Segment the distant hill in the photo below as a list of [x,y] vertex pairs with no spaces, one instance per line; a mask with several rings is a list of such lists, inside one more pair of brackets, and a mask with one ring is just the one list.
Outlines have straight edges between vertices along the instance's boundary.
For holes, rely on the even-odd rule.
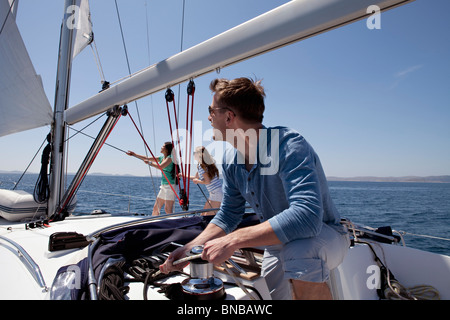
[[377,177],[371,176],[349,177],[337,177],[331,176],[326,178],[330,181],[354,181],[377,182],[411,182],[434,183],[450,183],[450,175],[443,175],[441,176],[427,176],[423,177],[419,176],[414,176],[392,177]]
[[[379,182],[416,182],[421,183],[450,183],[450,175],[442,175],[438,176],[414,176],[392,177],[381,177],[369,176],[347,177],[343,177],[329,176],[326,178],[330,181],[344,181]],[[94,173],[90,173],[87,175],[96,176],[124,176],[135,177],[134,175],[126,174],[121,175],[117,174],[112,174],[100,173],[96,172]],[[19,171],[6,171],[0,170],[0,174],[23,174]],[[161,177],[158,174],[154,176]],[[73,176],[73,173],[68,174]],[[36,172],[32,174],[37,174]]]

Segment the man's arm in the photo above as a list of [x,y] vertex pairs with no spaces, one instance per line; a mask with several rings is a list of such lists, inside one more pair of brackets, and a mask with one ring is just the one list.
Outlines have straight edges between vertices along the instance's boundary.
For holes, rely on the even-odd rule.
[[224,237],[225,233],[221,228],[215,225],[210,223],[200,235],[190,242],[182,247],[177,249],[171,253],[167,259],[160,267],[161,272],[166,273],[173,271],[180,270],[185,267],[187,263],[183,264],[173,265],[174,262],[180,259],[185,257],[186,255],[194,246],[203,245],[209,240],[219,237]]
[[239,229],[233,232],[218,238],[212,239],[205,242],[202,257],[203,259],[215,264],[220,264],[229,259],[235,251],[241,248],[282,244],[274,232],[269,222],[266,221],[257,225]]
[[204,245],[202,259],[207,260],[212,263],[216,264],[220,264],[229,259],[235,251],[241,248],[259,246],[281,244],[268,221],[254,226],[239,229],[227,235],[220,227],[210,223],[202,233],[193,240],[181,248],[179,248],[170,254],[167,260],[159,267],[163,273],[167,273],[184,268],[188,263],[173,266],[174,262],[186,256],[186,253],[190,251],[194,246],[200,245]]

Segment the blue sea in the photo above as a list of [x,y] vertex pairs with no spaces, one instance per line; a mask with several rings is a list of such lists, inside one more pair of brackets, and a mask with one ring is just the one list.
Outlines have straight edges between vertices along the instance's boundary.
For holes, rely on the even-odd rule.
[[[442,254],[450,255],[450,241],[432,238],[427,236],[450,239],[450,183],[355,182],[351,181],[329,181],[330,192],[342,218],[348,219],[357,224],[373,227],[390,226],[395,230],[407,232],[404,237],[407,246]],[[146,177],[91,175],[87,175],[77,195],[78,204],[74,214],[88,214],[94,210],[101,209],[113,214],[136,214],[151,215],[152,210],[161,179]],[[190,184],[190,210],[203,208],[205,201],[204,194],[208,194],[204,186]],[[20,174],[0,174],[0,189],[12,189],[20,177]],[[17,189],[33,192],[37,174],[27,174],[22,178]],[[175,204],[175,212],[181,211],[181,207]]]

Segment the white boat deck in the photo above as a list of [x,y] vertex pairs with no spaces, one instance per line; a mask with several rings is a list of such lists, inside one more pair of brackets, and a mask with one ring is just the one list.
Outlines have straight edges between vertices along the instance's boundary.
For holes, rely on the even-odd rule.
[[[73,249],[51,252],[48,250],[49,236],[56,232],[76,232],[85,235],[92,233],[106,226],[142,219],[142,217],[125,216],[127,217],[104,215],[106,216],[95,216],[75,217],[67,219],[63,221],[51,223],[50,227],[38,228],[30,229],[26,230],[25,223],[10,222],[0,218],[0,235],[13,241],[23,248],[39,267],[47,287],[50,288],[57,271],[62,266],[78,261],[76,257],[86,255],[83,249]],[[9,288],[0,290],[0,299],[47,299],[47,292],[37,284],[32,275],[25,265],[17,255],[17,248],[7,242],[0,239],[0,252],[2,277],[0,277],[0,288]]]
[[[48,248],[50,234],[57,232],[75,232],[85,235],[89,235],[106,227],[129,222],[148,222],[148,218],[144,218],[137,216],[122,216],[97,215],[93,216],[72,217],[60,222],[53,222],[49,227],[26,229],[24,223],[18,223],[10,222],[0,219],[0,250],[1,267],[0,288],[0,299],[29,299],[34,300],[49,299],[49,292],[55,276],[60,267],[76,263],[86,257],[88,248],[72,249],[50,252]],[[401,285],[406,288],[411,288],[423,285],[431,286],[438,291],[440,299],[450,299],[450,257],[401,246],[371,242],[374,250],[385,266],[390,270]],[[329,283],[335,300],[375,300],[379,299],[377,292],[380,282],[380,270],[372,252],[367,244],[358,244],[350,248],[347,256],[342,264],[336,269],[332,271]],[[227,299],[238,300],[250,298],[237,286],[227,284]],[[270,299],[267,287],[263,278],[259,277],[255,280],[246,281],[248,285],[256,287],[264,299]],[[125,298],[143,300],[143,283],[132,282],[130,286],[130,291]],[[148,286],[148,298],[153,300],[166,299],[164,295],[157,292],[158,288]],[[35,264],[38,268],[27,268],[27,264],[22,254],[18,254],[18,245],[33,259],[29,265]],[[226,273],[215,273],[225,282],[233,282]],[[175,277],[166,281],[179,281]],[[40,284],[39,280],[39,274],[43,276]]]

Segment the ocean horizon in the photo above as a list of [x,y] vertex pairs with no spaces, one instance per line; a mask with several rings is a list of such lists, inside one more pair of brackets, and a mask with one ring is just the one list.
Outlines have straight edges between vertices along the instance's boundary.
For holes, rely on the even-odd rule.
[[[328,180],[331,196],[342,218],[348,219],[356,224],[375,228],[389,226],[394,230],[402,232],[407,246],[450,256],[450,197],[450,183],[445,183],[385,181],[340,181]],[[101,210],[113,214],[124,214],[151,215],[153,206],[161,181],[161,177],[151,177],[89,174],[83,182],[77,194],[77,205],[74,214],[79,215],[90,214],[95,210]],[[202,209],[206,201],[205,197],[208,193],[203,185],[197,185],[190,183],[190,199],[189,210],[195,210]],[[22,174],[14,173],[0,173],[0,189],[12,189]],[[37,174],[25,174],[17,188],[32,193],[38,176]],[[182,212],[181,207],[175,203],[175,212]],[[72,176],[69,175],[69,184]]]
[[[348,177],[332,176],[328,176],[326,177],[328,181],[350,181],[373,182],[397,182],[438,183],[450,183],[450,175],[432,175],[422,176],[418,175],[398,176],[372,176],[369,175],[365,176],[352,176]],[[105,176],[128,177],[148,177],[148,175],[117,174],[97,172],[87,174],[90,176]],[[22,175],[22,171],[10,171],[0,170],[0,174],[18,174]],[[35,175],[39,174],[36,172],[28,172],[27,174]],[[156,174],[152,175],[155,177],[161,177],[161,174]],[[68,174],[68,176],[72,176],[76,174],[73,172]]]

